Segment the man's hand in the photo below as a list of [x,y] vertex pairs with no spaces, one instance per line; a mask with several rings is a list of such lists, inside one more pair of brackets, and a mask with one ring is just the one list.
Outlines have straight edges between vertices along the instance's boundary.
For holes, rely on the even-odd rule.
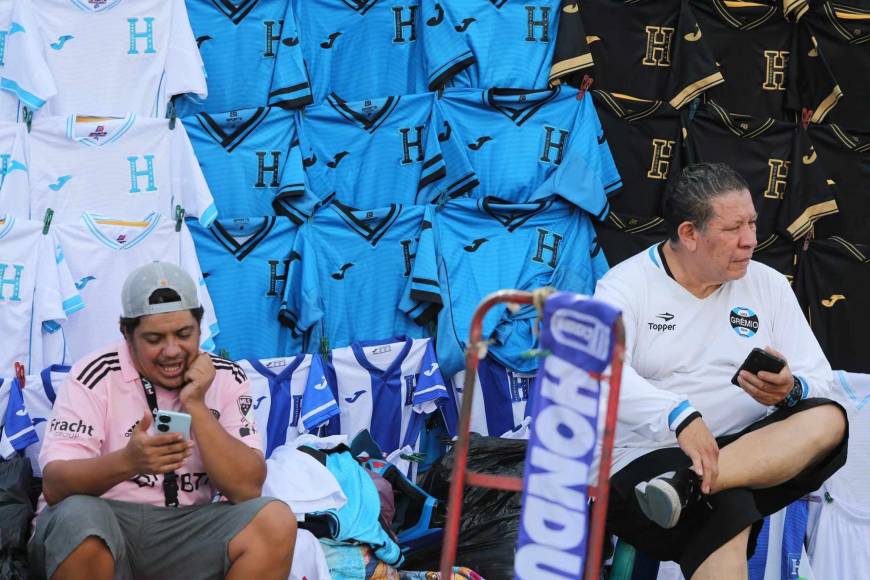
[[696,418],[682,430],[678,438],[678,444],[683,451],[692,461],[692,470],[703,479],[701,489],[704,494],[710,494],[718,476],[718,460],[719,450],[717,442],[701,418]]
[[[784,400],[794,386],[794,379],[787,362],[779,373],[773,373],[761,370],[757,375],[744,370],[739,372],[738,381],[739,385],[754,399],[761,404],[767,406],[772,406]],[[786,361],[784,356],[768,346],[765,351]]]
[[180,469],[187,458],[191,455],[193,443],[189,441],[185,442],[182,435],[177,433],[152,435],[148,435],[148,430],[152,423],[152,415],[150,411],[146,411],[141,421],[133,428],[131,438],[123,451],[131,471],[135,474],[161,474]]
[[192,404],[200,404],[204,403],[204,397],[213,382],[216,373],[211,356],[204,352],[200,352],[185,374],[185,384],[181,390],[179,395],[181,401],[185,408]]

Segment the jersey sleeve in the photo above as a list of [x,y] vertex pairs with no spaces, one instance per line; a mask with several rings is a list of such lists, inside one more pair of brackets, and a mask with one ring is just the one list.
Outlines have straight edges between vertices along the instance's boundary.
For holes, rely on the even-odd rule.
[[187,133],[182,123],[177,121],[174,129],[171,130],[171,178],[173,205],[170,215],[174,215],[174,205],[179,204],[184,208],[186,215],[197,217],[199,222],[205,227],[209,227],[218,215],[215,203]]
[[428,340],[421,364],[419,375],[412,399],[414,411],[420,413],[431,413],[437,409],[437,401],[448,398],[446,383],[439,366],[432,341]]
[[17,379],[7,382],[9,386],[9,393],[0,440],[0,457],[7,460],[18,452],[22,452],[28,447],[39,442],[39,438],[33,424],[24,401],[21,387]]
[[788,233],[794,241],[807,234],[815,222],[825,216],[839,212],[836,201],[836,187],[833,181],[827,179],[816,152],[804,130],[798,129],[794,141],[791,164],[788,176],[788,189],[778,216],[778,229]]
[[667,97],[670,103],[675,109],[679,109],[701,93],[713,86],[723,83],[724,79],[714,58],[705,41],[699,24],[686,0],[681,3],[678,26],[674,39],[672,66],[668,82]]
[[320,354],[313,354],[308,376],[302,400],[301,416],[299,422],[299,429],[300,433],[311,431],[327,423],[331,417],[339,414],[340,410],[331,390],[328,385],[323,362]]
[[825,58],[809,28],[805,21],[793,25],[791,49],[788,65],[788,74],[786,98],[786,107],[800,115],[804,108],[812,111],[811,121],[815,123],[822,122],[826,116],[836,105],[843,94]]
[[551,86],[556,86],[569,79],[573,82],[579,75],[580,71],[592,67],[594,63],[591,51],[586,41],[586,36],[580,13],[579,0],[561,0],[558,28],[557,39],[548,79]]
[[793,291],[785,277],[781,276],[772,276],[773,287],[769,295],[776,297],[773,323],[775,342],[772,347],[784,355],[794,376],[803,386],[802,398],[831,396],[830,386],[833,379],[833,371],[808,323]]
[[302,47],[292,6],[293,2],[287,2],[287,7],[282,26],[281,39],[278,45],[275,64],[268,102],[269,106],[276,106],[286,109],[300,108],[312,103],[313,98],[303,58]]
[[219,327],[214,307],[204,280],[200,264],[195,249],[193,239],[186,224],[182,224],[180,235],[180,267],[190,274],[192,278],[196,281],[199,301],[204,310],[203,318],[201,322],[201,339],[200,348],[207,352],[212,352],[216,349],[215,338],[219,332]]
[[[242,374],[243,380],[239,381],[229,378],[224,379],[226,386],[222,385],[223,389],[219,421],[226,432],[249,447],[262,452],[263,448],[262,436],[257,432],[255,423],[250,384],[246,377]],[[264,424],[260,429],[266,429]]]
[[445,9],[440,3],[428,1],[420,2],[422,31],[428,87],[430,91],[443,87],[454,75],[470,66],[476,62],[474,55],[463,34],[455,30],[455,24]]
[[41,108],[57,91],[55,83],[44,56],[44,47],[41,37],[41,32],[34,18],[30,1],[16,1],[13,5],[10,29],[5,34],[3,55],[0,61],[0,88],[14,94],[24,105],[33,110]]
[[445,174],[436,187],[426,195],[418,198],[418,203],[441,202],[469,195],[479,184],[479,180],[470,162],[462,143],[436,102],[431,113],[429,128],[430,133],[437,141],[439,150],[444,162]]
[[82,376],[89,370],[89,365],[81,369],[73,369],[78,375],[70,373],[59,392],[48,421],[39,458],[40,468],[44,471],[46,466],[53,461],[88,459],[99,457],[105,436],[107,405],[103,387],[98,384],[92,390],[83,385],[77,377]]
[[49,234],[39,237],[38,260],[37,264],[38,275],[34,300],[34,321],[41,324],[43,330],[49,333],[54,333],[60,329],[60,324],[71,315],[85,307],[83,300],[76,287],[66,261],[63,250],[50,231]]
[[290,261],[279,318],[280,322],[290,328],[297,339],[324,316],[317,274],[318,266],[315,252],[308,238],[313,234],[313,223],[309,222],[301,228],[294,242],[294,247],[289,257]]
[[191,93],[202,99],[206,98],[208,94],[205,69],[189,20],[187,10],[183,0],[173,0],[172,21],[172,26],[169,44],[169,53],[166,58],[165,71],[166,76],[165,81],[166,85],[165,94],[170,97],[187,93]]
[[635,371],[631,365],[631,355],[635,346],[635,332],[638,327],[638,307],[632,298],[643,292],[643,288],[629,288],[627,281],[607,277],[599,281],[593,298],[602,301],[620,310],[625,328],[625,361],[619,398],[620,402],[619,406],[618,423],[623,427],[655,441],[665,440],[696,411],[685,397],[655,387]]
[[434,319],[442,304],[441,293],[441,288],[438,278],[437,259],[435,235],[433,228],[434,210],[430,204],[425,210],[411,274],[407,282],[398,308],[404,312],[418,324],[423,325]]
[[424,148],[425,152],[418,184],[416,201],[420,204],[426,203],[437,197],[437,192],[442,188],[447,172],[446,162],[441,147],[441,143],[438,138],[437,128],[432,122],[431,114],[427,127]]

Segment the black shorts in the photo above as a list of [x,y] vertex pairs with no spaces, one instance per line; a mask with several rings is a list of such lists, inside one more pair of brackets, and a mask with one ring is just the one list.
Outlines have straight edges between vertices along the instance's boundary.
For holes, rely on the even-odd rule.
[[[707,502],[685,513],[673,529],[663,529],[645,517],[639,506],[634,490],[637,484],[667,472],[690,467],[691,461],[679,447],[655,450],[635,460],[612,477],[607,523],[609,531],[648,556],[661,561],[677,561],[687,580],[711,554],[743,530],[751,526],[747,557],[754,553],[756,540],[762,526],[764,517],[779,511],[791,503],[816,490],[832,475],[846,463],[848,427],[840,445],[821,461],[809,467],[794,478],[774,487],[763,489],[738,488],[726,490],[708,497]],[[739,433],[716,438],[721,449],[746,434],[814,407],[827,404],[839,405],[827,399],[813,398],[802,401],[790,409],[781,409],[751,425]]]

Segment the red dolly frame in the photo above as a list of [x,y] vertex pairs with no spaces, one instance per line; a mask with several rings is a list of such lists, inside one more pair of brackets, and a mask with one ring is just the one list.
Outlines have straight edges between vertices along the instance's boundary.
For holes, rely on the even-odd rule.
[[[483,318],[492,307],[501,303],[526,304],[536,304],[536,293],[512,290],[500,290],[484,298],[473,315],[466,354],[466,371],[458,429],[458,439],[455,446],[455,461],[450,482],[447,517],[440,567],[442,579],[447,580],[451,578],[456,555],[464,489],[465,485],[516,492],[522,491],[524,479],[517,477],[485,474],[467,471],[467,461],[469,448],[469,434],[474,388],[481,348],[486,345],[482,341],[482,328]],[[600,573],[607,507],[609,496],[609,477],[616,423],[624,353],[624,329],[621,319],[617,319],[613,329],[616,339],[613,350],[609,383],[609,394],[602,442],[598,486],[589,486],[589,496],[595,498],[591,512],[591,524],[584,580],[598,580]],[[592,375],[599,380],[604,379],[604,374]]]

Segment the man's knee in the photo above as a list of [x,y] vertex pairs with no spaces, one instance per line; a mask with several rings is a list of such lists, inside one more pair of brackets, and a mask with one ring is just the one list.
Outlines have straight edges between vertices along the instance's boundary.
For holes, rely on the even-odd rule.
[[811,408],[803,413],[809,413],[813,420],[814,424],[819,426],[818,435],[819,442],[823,445],[826,450],[831,450],[838,446],[843,440],[847,431],[847,422],[845,411],[837,404],[832,403]]
[[278,501],[272,501],[260,510],[247,526],[231,541],[231,551],[234,543],[243,551],[267,546],[270,553],[280,554],[284,557],[292,557],[297,529],[297,524],[294,514],[284,502]]
[[81,527],[81,520],[83,516],[94,515],[100,516],[108,514],[111,514],[111,510],[104,500],[98,497],[86,495],[71,495],[56,504],[50,508],[54,514],[55,518],[61,522],[65,522],[73,524],[77,522],[76,526]]

